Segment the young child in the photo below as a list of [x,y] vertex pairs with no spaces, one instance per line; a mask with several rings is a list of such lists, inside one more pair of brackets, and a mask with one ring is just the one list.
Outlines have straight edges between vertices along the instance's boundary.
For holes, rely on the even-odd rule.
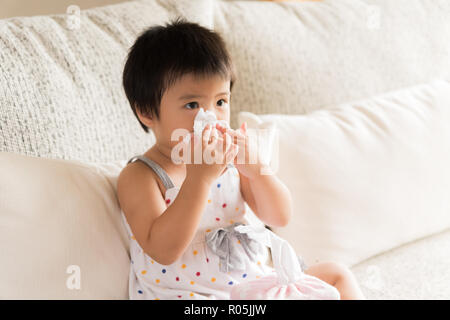
[[[275,175],[260,175],[262,166],[259,162],[248,164],[249,148],[236,147],[248,144],[246,124],[236,131],[219,125],[206,127],[198,140],[191,134],[191,141],[220,154],[226,161],[209,164],[203,160],[199,165],[192,162],[176,163],[171,157],[173,148],[181,141],[172,141],[171,136],[174,130],[182,128],[192,133],[195,117],[200,108],[214,113],[218,119],[229,123],[231,92],[235,77],[232,63],[223,41],[218,34],[197,24],[177,19],[168,24],[149,28],[140,35],[130,50],[123,72],[123,86],[133,112],[143,129],[148,133],[150,127],[156,139],[155,144],[142,155],[131,158],[119,176],[117,190],[125,224],[129,233],[131,261],[129,291],[130,299],[229,299],[232,287],[245,280],[257,279],[274,272],[268,263],[268,250],[251,250],[233,235],[233,226],[249,223],[245,214],[245,202],[262,222],[269,226],[286,226],[291,215],[292,205],[290,192]],[[308,267],[305,273],[315,276],[336,287],[342,299],[363,299],[362,294],[351,272],[345,266],[335,263],[322,263]],[[243,155],[246,163],[236,162]]]

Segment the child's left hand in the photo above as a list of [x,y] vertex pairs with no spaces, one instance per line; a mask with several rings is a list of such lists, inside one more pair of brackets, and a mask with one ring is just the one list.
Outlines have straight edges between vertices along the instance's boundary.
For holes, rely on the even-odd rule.
[[[258,146],[252,144],[251,148],[249,148],[250,141],[254,142],[249,138],[247,132],[247,124],[245,121],[238,130],[229,129],[224,127],[219,124],[216,124],[216,128],[223,134],[227,133],[232,137],[234,142],[239,146],[239,150],[236,156],[233,161],[233,163],[238,170],[240,172],[245,176],[250,179],[254,178],[261,174],[261,170],[262,166],[258,153]],[[251,159],[253,163],[250,163],[250,159]]]

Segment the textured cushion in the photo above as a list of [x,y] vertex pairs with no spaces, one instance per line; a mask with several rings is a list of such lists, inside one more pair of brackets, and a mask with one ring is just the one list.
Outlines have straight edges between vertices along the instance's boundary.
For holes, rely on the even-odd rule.
[[247,111],[259,114],[272,113],[301,114],[326,106],[362,99],[389,91],[427,82],[434,78],[450,74],[450,42],[444,40],[450,38],[450,1],[444,0],[431,1],[427,0],[341,0],[314,2],[293,2],[217,1],[214,13],[214,28],[223,34],[236,66],[238,79],[232,94],[232,127],[237,127],[237,115],[239,111]]
[[294,202],[294,214],[289,226],[274,230],[293,244],[299,254],[303,256],[307,264],[328,260],[333,260],[352,265],[397,246],[440,231],[450,227],[450,167],[450,126],[450,82],[436,81],[363,100],[326,108],[303,115],[256,115],[242,112],[239,121],[249,121],[249,127],[257,127],[272,123],[276,124],[278,129],[279,163],[277,175],[292,191]]
[[123,3],[81,11],[79,28],[64,14],[47,16],[21,17],[0,20],[0,150],[41,157],[101,162],[124,159],[148,149],[154,142],[153,135],[144,132],[132,112],[121,85],[123,67],[128,50],[140,32],[150,25],[166,23],[170,19],[180,15],[209,27],[212,23],[211,1],[207,0],[142,0]]
[[0,254],[1,258],[0,271],[0,299],[128,299],[129,251],[128,239],[125,228],[122,223],[119,204],[116,197],[116,180],[126,161],[120,161],[96,165],[91,165],[76,161],[39,158],[4,152],[0,152]]
[[446,231],[418,240],[369,259],[353,267],[352,270],[356,277],[366,298],[371,299],[441,299],[450,300],[450,294],[450,254],[450,231],[448,228]]

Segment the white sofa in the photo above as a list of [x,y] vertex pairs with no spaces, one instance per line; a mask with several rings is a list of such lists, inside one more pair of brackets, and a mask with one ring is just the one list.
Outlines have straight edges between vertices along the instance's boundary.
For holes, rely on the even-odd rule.
[[[290,141],[298,157],[282,157],[280,176],[292,190],[297,206],[290,227],[275,230],[289,240],[308,265],[323,260],[338,260],[352,267],[368,299],[450,299],[450,221],[450,176],[444,165],[450,144],[445,126],[446,108],[445,83],[432,81],[450,78],[450,32],[450,4],[445,0],[341,0],[277,3],[250,1],[178,0],[138,0],[81,11],[79,15],[57,15],[9,18],[0,21],[0,299],[126,299],[128,295],[129,241],[123,227],[115,191],[117,175],[130,157],[145,152],[154,141],[153,136],[145,134],[131,112],[121,86],[121,74],[127,51],[139,33],[147,26],[164,23],[179,14],[222,33],[236,66],[238,78],[232,94],[232,128],[244,119],[256,127],[264,121],[293,124],[280,131],[288,137],[298,125],[297,140]],[[382,160],[385,169],[399,168],[412,180],[387,179],[387,171],[378,170],[377,187],[382,197],[378,199],[368,192],[368,184],[362,184],[358,195],[367,209],[356,212],[346,206],[357,185],[349,183],[353,159],[340,153],[343,169],[332,160],[320,167],[322,157],[338,155],[332,144],[336,132],[349,134],[339,136],[340,143],[360,157],[353,162],[367,177],[378,169],[374,159]],[[428,141],[437,141],[430,159],[415,148],[421,144],[402,143],[403,135],[414,136],[416,123],[405,116],[416,110]],[[381,125],[371,134],[381,146],[393,141],[402,153],[395,154],[355,147],[355,141],[371,147],[367,140],[358,140],[373,123]],[[420,155],[414,163],[424,168],[428,162],[434,171],[414,171],[408,165],[408,155]],[[365,110],[368,117],[351,118],[350,110]],[[299,165],[311,170],[289,175]],[[426,182],[421,188],[418,181],[410,184],[416,174]],[[416,198],[409,201],[405,190],[409,187]],[[388,202],[389,193],[403,201]],[[331,138],[327,141],[317,140],[321,133]],[[316,120],[327,117],[330,127]],[[363,170],[362,162],[376,165]],[[330,216],[338,207],[342,215]],[[334,172],[339,172],[339,179],[330,179]],[[390,188],[397,181],[403,188]],[[379,204],[391,211],[377,210]],[[319,152],[313,146],[323,143]],[[405,217],[405,207],[412,213]]]

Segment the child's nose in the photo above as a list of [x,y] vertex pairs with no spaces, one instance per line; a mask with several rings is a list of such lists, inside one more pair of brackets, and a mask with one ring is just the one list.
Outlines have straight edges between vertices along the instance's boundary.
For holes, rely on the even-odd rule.
[[[204,107],[200,107],[199,110],[199,112],[202,108],[205,113],[210,115],[213,114],[217,120],[222,120],[218,118],[221,116],[217,110],[214,106],[202,106]],[[198,115],[198,112],[197,113]]]

